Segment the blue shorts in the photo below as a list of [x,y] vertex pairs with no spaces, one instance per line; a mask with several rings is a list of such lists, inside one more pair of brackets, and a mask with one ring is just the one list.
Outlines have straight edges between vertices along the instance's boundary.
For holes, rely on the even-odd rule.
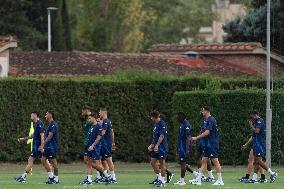
[[111,147],[108,145],[104,145],[101,147],[100,154],[102,158],[102,160],[106,160],[107,158],[112,157],[112,147]]
[[216,148],[212,147],[202,147],[202,154],[200,154],[204,157],[211,158],[218,158],[219,154],[219,149],[215,147]]
[[202,156],[203,152],[203,149],[201,145],[198,145],[197,148],[197,152],[199,156]]
[[254,157],[265,157],[266,152],[265,149],[266,148],[258,147],[253,147],[253,153]]
[[168,152],[164,150],[159,149],[158,152],[152,151],[151,154],[151,158],[160,160],[164,159],[165,161],[167,158]]
[[92,160],[101,160],[101,152],[100,154],[101,148],[97,147],[98,148],[94,148],[93,151],[88,151],[87,147],[86,149],[85,147],[84,156],[94,159]]
[[38,148],[34,148],[33,147],[32,152],[30,156],[36,159],[38,159],[42,158],[42,154],[41,151],[38,150]]
[[183,162],[187,163],[189,159],[189,154],[185,152],[187,151],[182,150],[178,150],[179,158],[179,160],[182,164]]
[[57,151],[57,149],[46,148],[45,150],[44,148],[44,151],[42,155],[42,156],[47,158],[48,159],[56,159]]

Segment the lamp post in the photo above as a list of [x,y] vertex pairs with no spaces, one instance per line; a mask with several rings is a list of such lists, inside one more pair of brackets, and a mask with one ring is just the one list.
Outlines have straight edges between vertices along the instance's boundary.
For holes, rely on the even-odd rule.
[[55,10],[53,11],[55,11],[59,8],[53,7],[49,7],[47,8],[48,16],[48,52],[51,52],[51,11]]
[[271,102],[270,104],[271,98],[271,89],[270,68],[270,56],[271,52],[270,45],[270,35],[271,31],[270,20],[271,13],[270,10],[271,4],[271,0],[267,0],[267,52],[266,56],[267,60],[266,69],[266,161],[268,166],[271,167],[271,125],[272,117]]

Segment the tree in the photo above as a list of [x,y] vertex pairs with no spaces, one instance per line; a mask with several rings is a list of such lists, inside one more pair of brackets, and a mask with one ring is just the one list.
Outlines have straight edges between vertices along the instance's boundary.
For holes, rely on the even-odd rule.
[[[252,10],[242,19],[238,18],[228,23],[223,26],[224,31],[228,34],[224,40],[227,42],[260,42],[264,46],[266,46],[266,18],[267,8],[265,4],[266,0],[260,0],[256,1],[252,1]],[[284,5],[283,1],[277,0],[272,1],[271,12],[271,44],[272,50],[284,56],[284,39],[283,35],[284,29]]]

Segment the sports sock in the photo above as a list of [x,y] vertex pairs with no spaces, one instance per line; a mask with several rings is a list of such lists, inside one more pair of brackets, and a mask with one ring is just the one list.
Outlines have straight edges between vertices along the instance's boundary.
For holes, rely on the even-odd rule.
[[158,179],[158,180],[162,181],[162,177],[160,172],[158,175],[157,173]]
[[166,183],[165,178],[166,177],[162,177],[162,183]]
[[214,178],[213,173],[212,175],[212,170],[210,171],[208,171],[208,177],[210,178]]
[[87,180],[90,182],[92,182],[92,175],[87,175]]
[[113,180],[116,180],[115,172],[114,171],[110,171],[110,174]]
[[268,170],[268,171],[271,175],[275,173],[271,170],[271,169],[270,167]]
[[26,178],[26,177],[28,173],[25,171],[21,176],[24,178]]
[[96,178],[100,179],[101,178],[101,174],[98,170],[97,173],[97,174]]
[[198,174],[196,178],[197,181],[200,182],[201,182],[201,179],[203,174],[201,172],[199,173]]
[[59,180],[58,176],[54,176],[54,179],[57,183]]
[[103,173],[104,176],[107,177],[109,176],[107,172],[107,171],[106,169]]
[[49,178],[53,178],[53,172],[47,172]]
[[184,178],[180,178],[180,182],[184,183],[185,182]]
[[257,173],[255,173],[254,172],[253,177],[252,179],[256,181],[257,179]]
[[265,175],[263,174],[261,174],[261,179],[264,180],[265,179]]
[[221,173],[217,173],[219,183],[220,181],[221,183],[222,179]]
[[249,179],[250,175],[251,174],[246,174],[245,177],[247,179]]
[[195,178],[197,177],[199,173],[196,171],[195,172],[194,170],[193,175]]

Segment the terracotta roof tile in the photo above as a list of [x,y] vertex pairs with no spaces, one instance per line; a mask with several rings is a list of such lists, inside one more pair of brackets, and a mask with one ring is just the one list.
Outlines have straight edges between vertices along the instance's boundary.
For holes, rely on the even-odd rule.
[[184,45],[178,44],[159,44],[153,45],[149,50],[148,48],[148,52],[170,52],[189,51],[252,51],[258,48],[262,48],[262,45],[259,43],[227,43],[223,44],[195,44],[187,45],[189,44]]

